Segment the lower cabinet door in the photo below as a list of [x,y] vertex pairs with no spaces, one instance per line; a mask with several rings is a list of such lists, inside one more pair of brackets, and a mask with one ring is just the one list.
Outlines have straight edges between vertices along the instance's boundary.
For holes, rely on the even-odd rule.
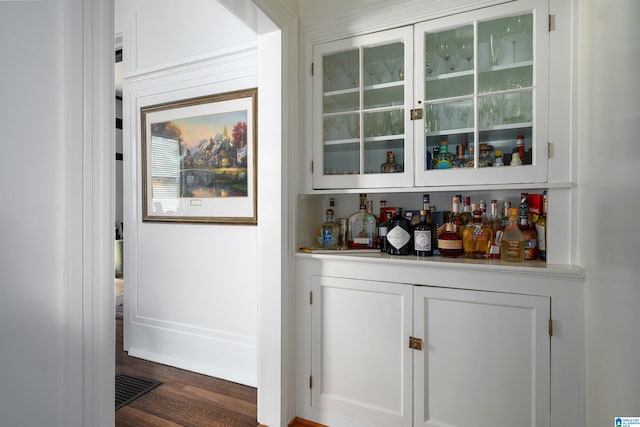
[[319,421],[331,425],[341,424],[331,416],[338,415],[341,420],[350,419],[381,426],[399,427],[412,425],[412,352],[407,343],[412,329],[412,304],[413,286],[409,285],[320,276],[312,276],[313,301],[312,306],[312,379],[311,406],[322,411],[328,417]]
[[414,336],[423,338],[423,351],[414,351],[414,426],[435,427],[480,427],[513,426],[549,427],[550,423],[550,337],[549,332],[550,298],[545,297],[415,286],[414,292]]

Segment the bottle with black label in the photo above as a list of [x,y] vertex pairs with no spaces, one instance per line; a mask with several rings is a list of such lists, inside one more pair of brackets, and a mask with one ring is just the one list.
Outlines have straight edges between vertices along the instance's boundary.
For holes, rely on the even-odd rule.
[[402,208],[398,208],[395,215],[389,221],[387,235],[387,245],[388,243],[387,253],[391,255],[410,255],[411,249],[411,238],[410,221],[402,215]]

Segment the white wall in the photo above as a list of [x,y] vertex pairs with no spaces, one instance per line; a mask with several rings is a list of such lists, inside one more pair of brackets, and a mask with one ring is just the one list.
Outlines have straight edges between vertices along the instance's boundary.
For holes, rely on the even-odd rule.
[[640,259],[637,242],[640,237],[636,225],[640,204],[640,146],[638,136],[638,124],[640,120],[640,104],[638,72],[640,68],[640,27],[636,24],[640,13],[640,3],[636,0],[580,0],[579,4],[580,58],[577,74],[580,79],[580,133],[576,141],[580,144],[578,243],[579,263],[587,269],[586,308],[587,348],[587,426],[594,427],[613,425],[614,416],[640,416],[640,276]]
[[58,8],[56,2],[1,2],[0,7],[0,48],[11,60],[3,61],[0,82],[0,108],[4,132],[1,141],[0,170],[2,200],[11,204],[2,209],[3,242],[0,254],[2,281],[0,292],[3,308],[0,312],[0,339],[4,342],[0,349],[0,412],[4,423],[17,426],[42,425],[61,425],[63,412],[57,386],[64,378],[65,326],[64,281],[68,256],[65,252],[66,217],[69,207],[66,203],[65,188],[67,177],[64,168],[67,146],[63,137],[64,125],[55,111],[64,105],[61,99],[63,81],[58,56],[61,51],[61,40],[49,36],[63,30],[57,18]]
[[[132,355],[250,385],[257,385],[258,234],[261,227],[269,225],[258,211],[258,226],[147,223],[141,221],[139,110],[143,106],[257,86],[257,36],[215,1],[171,2],[122,1],[118,5],[118,27],[123,33],[125,122],[124,136],[125,228],[125,346]],[[258,182],[259,198],[270,198],[268,182]],[[260,150],[259,165],[271,162],[268,151]]]
[[0,323],[0,424],[10,426],[34,426],[71,427],[113,425],[113,379],[114,351],[113,310],[107,313],[106,307],[113,307],[113,208],[111,201],[113,174],[113,84],[112,61],[108,54],[113,51],[113,12],[108,2],[58,0],[43,2],[0,2],[0,49],[7,55],[0,69],[0,106],[2,129],[0,164],[0,194],[4,204],[0,217],[3,237],[0,252],[0,269],[2,273]]

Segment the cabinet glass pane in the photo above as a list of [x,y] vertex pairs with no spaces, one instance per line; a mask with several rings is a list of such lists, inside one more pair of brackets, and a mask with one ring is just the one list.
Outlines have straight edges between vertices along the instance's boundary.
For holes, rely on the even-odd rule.
[[[424,100],[424,120],[426,140],[424,170],[461,167],[476,168],[494,166],[496,155],[500,156],[506,165],[510,164],[513,152],[519,152],[523,164],[530,164],[532,157],[532,138],[535,85],[533,77],[534,62],[533,53],[533,13],[474,23],[456,28],[424,33]],[[517,144],[519,137],[525,144]]]
[[394,154],[396,166],[392,170],[401,171],[405,156],[405,43],[393,40],[384,44],[364,45],[344,51],[322,54],[322,79],[323,175],[379,174],[386,163],[389,151]]

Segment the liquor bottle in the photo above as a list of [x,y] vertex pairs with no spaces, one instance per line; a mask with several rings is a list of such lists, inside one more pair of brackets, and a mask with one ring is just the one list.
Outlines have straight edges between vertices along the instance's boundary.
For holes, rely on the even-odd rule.
[[445,230],[438,238],[438,247],[440,254],[444,257],[459,257],[464,253],[462,241],[456,230],[456,226],[451,222],[445,223]]
[[531,226],[528,219],[529,213],[527,193],[521,193],[521,201],[518,210],[518,226],[524,237],[524,260],[535,260],[538,258],[537,247],[537,237],[535,228]]
[[336,249],[338,245],[339,237],[339,228],[338,224],[334,220],[334,211],[332,208],[328,208],[325,213],[326,213],[326,221],[322,225],[322,244],[323,248],[328,249]]
[[437,156],[435,154],[432,163],[434,169],[448,169],[453,167],[454,155],[448,152],[448,143],[445,139],[439,142],[440,146]]
[[490,209],[490,214],[489,223],[491,224],[493,231],[493,237],[491,242],[490,249],[488,257],[491,259],[500,259],[500,250],[501,242],[504,230],[504,225],[503,216],[499,214],[498,209],[498,205],[497,200],[491,200]]
[[423,194],[423,205],[422,210],[430,211],[430,198],[429,194]]
[[387,238],[387,245],[388,243],[387,253],[391,255],[410,255],[411,249],[411,243],[410,222],[403,214],[401,208],[398,208],[395,215],[389,219]]
[[339,234],[338,249],[343,250],[349,249],[348,248],[347,236],[348,228],[348,219],[346,218],[339,218]]
[[468,258],[475,258],[479,259],[486,258],[490,250],[491,242],[493,235],[493,229],[485,223],[482,222],[482,211],[478,210],[473,210],[473,223],[468,225],[464,228],[462,238],[464,253]]
[[424,257],[427,256],[433,256],[434,242],[435,230],[431,220],[430,211],[424,210],[420,210],[420,222],[414,226],[413,231],[414,252],[418,256]]
[[462,220],[460,216],[462,212],[461,209],[461,200],[460,196],[452,196],[452,207],[451,212],[448,223],[449,222],[453,223],[457,228],[462,224]]
[[366,211],[366,194],[360,194],[360,206],[359,211],[351,215],[348,220],[348,226],[347,240],[349,248],[366,249],[375,249],[377,242],[377,226],[375,216]]
[[548,207],[547,196],[547,192],[546,189],[543,193],[543,210],[535,225],[537,234],[538,244],[538,255],[541,260],[546,260],[546,239],[547,227],[546,220]]
[[389,222],[392,216],[392,212],[387,210],[384,220],[380,222],[378,229],[379,243],[380,252],[387,253],[389,244],[388,245],[387,236],[388,232]]
[[468,223],[473,222],[473,217],[470,196],[464,196],[463,199],[462,212],[460,215],[462,223],[462,225],[466,225]]
[[382,164],[380,168],[380,172],[385,173],[392,173],[403,172],[403,166],[396,162],[394,153],[391,151],[387,151],[387,158],[386,162]]
[[517,224],[518,212],[518,208],[508,208],[508,224],[505,228],[502,238],[500,253],[502,261],[513,261],[520,262],[524,261],[524,237]]

